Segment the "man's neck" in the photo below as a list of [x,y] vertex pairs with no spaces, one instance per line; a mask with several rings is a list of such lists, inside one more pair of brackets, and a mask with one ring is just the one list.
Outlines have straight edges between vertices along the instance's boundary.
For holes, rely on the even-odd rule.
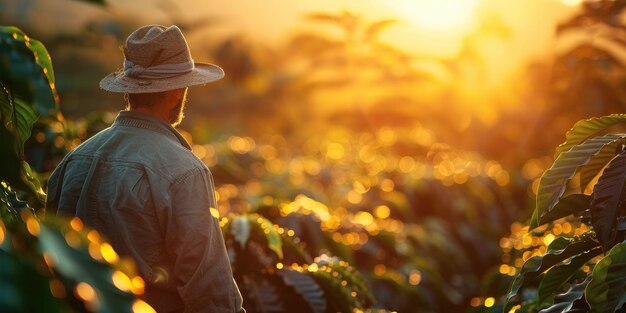
[[139,107],[137,108],[132,108],[128,109],[128,111],[133,112],[137,112],[141,113],[148,114],[161,119],[167,123],[170,124],[169,118],[169,114],[166,112],[161,111],[163,110],[156,110],[152,108],[149,108]]

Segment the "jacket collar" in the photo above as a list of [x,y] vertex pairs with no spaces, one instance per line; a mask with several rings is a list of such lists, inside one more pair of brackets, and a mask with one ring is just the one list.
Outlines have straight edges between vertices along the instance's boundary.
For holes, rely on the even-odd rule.
[[174,138],[184,147],[191,151],[191,146],[181,134],[173,127],[161,118],[143,112],[127,111],[120,111],[113,124],[113,126],[120,125],[147,129],[161,133]]

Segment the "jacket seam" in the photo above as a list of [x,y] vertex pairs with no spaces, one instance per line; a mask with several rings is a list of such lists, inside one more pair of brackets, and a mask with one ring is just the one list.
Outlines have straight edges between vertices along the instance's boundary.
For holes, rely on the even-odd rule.
[[193,177],[198,174],[203,174],[201,173],[205,171],[203,170],[205,169],[196,167],[194,168],[189,170],[180,175],[176,178],[175,178],[171,184],[171,191],[175,191],[176,189],[182,185],[182,183]]
[[177,139],[175,135],[171,131],[163,129],[163,128],[156,125],[150,122],[132,119],[121,118],[114,122],[114,126],[123,126],[141,128],[161,133],[166,135],[171,136]]
[[[178,183],[182,180],[186,179],[186,176],[191,175],[191,172],[198,170],[204,170],[203,166],[196,166],[199,164],[195,164],[194,168],[185,171],[178,175],[172,176],[166,174],[156,168],[144,163],[117,158],[112,158],[108,157],[103,161],[110,162],[130,164],[134,167],[139,169],[146,168],[155,173],[160,177],[164,178],[168,183],[173,184]],[[96,158],[103,160],[102,155],[97,154],[72,153],[72,156],[65,161],[69,161],[75,157]]]

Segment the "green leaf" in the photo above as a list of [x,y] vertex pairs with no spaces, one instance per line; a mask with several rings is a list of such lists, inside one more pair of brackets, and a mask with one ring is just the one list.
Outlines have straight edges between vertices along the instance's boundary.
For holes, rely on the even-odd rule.
[[547,250],[548,252],[554,250],[561,250],[567,247],[573,240],[572,238],[568,237],[561,236],[556,238],[548,245]]
[[602,174],[594,188],[590,207],[591,219],[592,224],[598,239],[602,245],[604,251],[607,251],[614,245],[617,232],[615,228],[617,224],[620,206],[624,196],[623,192],[626,181],[626,153],[622,153],[611,161]]
[[557,147],[555,155],[555,159],[559,157],[562,153],[571,149],[572,147],[581,143],[587,139],[614,125],[626,122],[626,114],[612,114],[604,117],[594,118],[578,121],[566,134],[566,141]]
[[7,86],[0,81],[0,120],[5,128],[7,130],[14,136],[19,145],[19,149],[23,149],[23,144],[30,136],[32,127],[37,118],[37,115],[31,106],[23,101],[14,98]]
[[[346,261],[341,261],[335,257],[328,257],[326,254],[315,258],[315,263],[319,270],[311,271],[308,274],[315,278],[325,291],[329,305],[329,311],[352,312],[354,308],[363,308],[368,306],[375,301],[369,290],[365,281],[358,271],[351,266]],[[352,296],[352,291],[356,292],[356,296]],[[343,281],[347,282],[344,285]]]
[[[3,161],[3,165],[0,169],[0,180],[3,180],[12,185],[18,187],[24,187],[25,184],[22,180],[20,169],[22,160],[24,155],[23,150],[23,141],[20,134],[21,132],[17,127],[14,118],[15,105],[13,103],[11,95],[2,82],[0,80],[0,120],[1,124],[0,131],[0,145],[3,147],[0,150],[0,157]],[[30,126],[27,131],[30,133]]]
[[568,262],[567,261],[561,264],[556,265],[547,271],[542,279],[538,289],[538,301],[541,305],[547,300],[567,282],[572,278],[577,271],[587,262],[602,252],[601,248],[597,247],[578,255],[574,257]]
[[543,215],[541,219],[542,223],[548,223],[559,219],[567,216],[579,214],[588,209],[591,199],[591,195],[579,194],[573,194],[560,198],[558,202],[553,209],[547,212]]
[[537,195],[535,212],[533,214],[532,226],[537,226],[543,224],[543,216],[554,208],[564,193],[570,182],[578,170],[590,160],[592,156],[596,155],[600,150],[607,146],[616,146],[624,141],[626,134],[610,134],[602,136],[596,137],[587,140],[583,143],[575,146],[559,155],[550,169],[543,173],[540,181]]
[[23,145],[26,139],[30,136],[32,127],[39,115],[51,116],[55,117],[60,116],[57,104],[58,97],[54,88],[54,75],[50,56],[41,42],[31,39],[16,27],[0,26],[0,144],[3,148],[0,154],[0,158],[4,162],[0,170],[0,179],[5,181],[15,188],[24,190],[31,194],[36,202],[36,208],[43,206],[44,200],[44,195],[37,180],[28,166],[23,163],[24,154]]
[[303,299],[307,302],[313,313],[322,313],[326,312],[326,299],[323,291],[313,278],[305,273],[289,269],[277,270],[277,274],[282,278],[286,285],[293,287],[297,293],[301,295]]
[[0,26],[0,34],[7,36],[11,36],[14,41],[12,44],[20,43],[25,45],[32,52],[36,62],[42,69],[48,80],[48,82],[54,84],[55,82],[53,69],[51,59],[45,47],[40,41],[32,39],[22,32],[19,28],[11,26]]
[[341,285],[341,280],[332,276],[332,274],[325,271],[316,271],[311,274],[325,291],[329,307],[329,311],[336,312],[353,312],[353,308],[363,308],[363,305],[358,301],[356,297],[352,297],[350,285],[344,286]]
[[[134,295],[120,290],[113,283],[112,278],[113,270],[108,264],[92,259],[85,247],[74,248],[68,245],[60,228],[57,221],[53,219],[52,220],[39,223],[40,227],[39,242],[41,253],[49,256],[54,271],[67,279],[77,282],[84,282],[88,284],[96,290],[99,301],[99,308],[96,312],[131,312],[135,299]],[[67,231],[74,232],[71,229]]]
[[270,221],[258,214],[252,214],[248,216],[250,223],[257,232],[263,235],[265,239],[269,249],[275,252],[279,259],[283,259],[282,241],[280,236],[274,227],[274,224]]
[[507,302],[517,295],[519,291],[553,266],[571,257],[578,255],[594,248],[599,245],[589,233],[584,233],[578,241],[573,241],[563,249],[551,250],[540,256],[535,256],[528,259],[523,265],[519,273],[515,278],[507,295]]
[[549,307],[538,312],[540,313],[550,313],[583,312],[587,312],[587,306],[584,300],[585,288],[589,282],[589,275],[585,280],[580,283],[572,285],[565,293],[557,295],[554,299],[554,303]]
[[289,237],[288,234],[284,233],[280,234],[282,242],[282,247],[284,255],[287,260],[284,262],[301,263],[312,263],[312,258],[308,252],[305,249],[301,241],[295,242],[293,237]]
[[10,248],[5,251],[8,246],[0,247],[0,291],[0,306],[3,312],[68,312],[67,308],[63,307],[62,303],[51,295],[49,277],[47,277],[39,271],[31,264],[16,255]]
[[13,225],[19,218],[19,211],[28,205],[24,202],[21,202],[17,197],[14,192],[4,185],[0,185],[0,220],[9,225]]
[[614,246],[605,257],[600,260],[595,266],[591,275],[592,279],[587,286],[585,292],[585,296],[592,312],[613,312],[624,304],[624,300],[626,284],[626,242],[622,242]]
[[587,164],[580,169],[580,182],[581,192],[584,192],[588,185],[592,182],[594,178],[599,175],[611,160],[618,154],[622,152],[622,145],[607,145],[596,154],[591,159]]
[[55,89],[54,73],[50,56],[45,47],[42,43],[29,37],[16,27],[6,26],[0,26],[0,79],[12,93],[13,97],[25,102],[40,115],[54,116],[58,113],[57,100],[58,96]]
[[32,170],[29,165],[25,160],[21,162],[22,167],[21,169],[22,175],[22,179],[27,185],[29,190],[33,191],[37,197],[40,202],[45,202],[46,195],[42,189],[41,184],[35,173]]

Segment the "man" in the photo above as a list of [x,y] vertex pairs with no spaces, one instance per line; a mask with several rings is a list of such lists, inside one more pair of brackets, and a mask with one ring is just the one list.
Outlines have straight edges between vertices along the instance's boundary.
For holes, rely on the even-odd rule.
[[47,207],[59,214],[77,216],[104,235],[119,253],[133,258],[146,282],[144,299],[159,312],[243,312],[241,295],[234,279],[218,220],[210,214],[210,208],[216,208],[213,179],[208,169],[192,152],[190,145],[174,128],[182,119],[188,86],[208,83],[223,78],[224,72],[215,65],[193,62],[187,43],[178,27],[167,27],[152,25],[139,28],[129,36],[123,49],[125,58],[123,71],[110,74],[100,82],[100,87],[111,92],[124,93],[128,102],[126,111],[120,112],[113,125],[92,137],[67,155],[49,178]]

